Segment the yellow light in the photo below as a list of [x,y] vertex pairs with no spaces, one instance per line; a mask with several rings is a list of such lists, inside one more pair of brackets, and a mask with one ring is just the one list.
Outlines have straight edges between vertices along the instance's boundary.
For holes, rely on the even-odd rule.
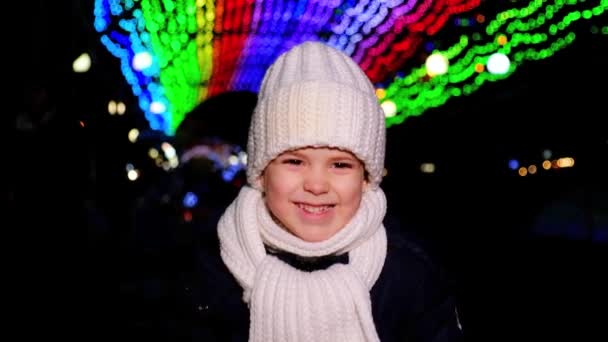
[[91,58],[89,54],[87,53],[82,53],[78,58],[73,61],[72,66],[73,71],[77,73],[83,73],[88,71],[91,67]]
[[547,160],[543,161],[542,165],[543,169],[548,170],[551,168],[551,161]]
[[154,148],[150,148],[148,151],[148,154],[150,158],[154,159],[158,157],[159,155],[159,154],[158,150]]
[[435,171],[435,164],[433,163],[422,163],[420,166],[420,168],[421,172],[426,173],[434,173]]
[[128,133],[128,138],[130,142],[134,143],[136,142],[139,135],[139,130],[136,128],[132,128]]
[[537,169],[536,165],[530,165],[527,170],[528,170],[529,175],[530,174],[535,174],[537,171]]
[[110,100],[108,104],[108,112],[111,116],[112,115],[116,114],[117,109],[117,105],[115,101],[111,100]]
[[116,113],[119,115],[123,115],[125,113],[126,109],[126,105],[122,102],[121,101],[117,103],[116,108]]

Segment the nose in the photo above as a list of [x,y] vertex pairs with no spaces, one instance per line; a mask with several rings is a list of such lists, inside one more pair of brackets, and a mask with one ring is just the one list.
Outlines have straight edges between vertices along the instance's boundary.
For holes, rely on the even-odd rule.
[[315,169],[311,169],[306,173],[303,186],[305,191],[309,192],[316,195],[322,194],[328,192],[329,188],[329,181],[328,176],[323,170]]

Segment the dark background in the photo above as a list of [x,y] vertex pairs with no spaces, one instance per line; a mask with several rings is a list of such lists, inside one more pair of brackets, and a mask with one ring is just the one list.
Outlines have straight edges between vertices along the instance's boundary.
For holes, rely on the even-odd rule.
[[[487,84],[471,96],[451,99],[444,105],[388,129],[387,174],[383,184],[393,214],[399,217],[405,228],[418,235],[447,271],[458,296],[462,321],[469,338],[483,341],[566,338],[578,341],[606,340],[604,309],[608,303],[606,272],[608,241],[608,128],[607,123],[608,36],[582,32],[573,45],[546,60],[525,63],[505,81]],[[3,200],[8,204],[7,224],[25,244],[14,257],[21,261],[11,282],[26,292],[23,316],[34,325],[52,320],[63,309],[69,311],[46,331],[83,336],[85,341],[113,337],[116,328],[135,324],[143,328],[156,323],[153,318],[141,318],[137,308],[153,310],[163,293],[174,263],[165,256],[181,257],[178,250],[192,247],[187,238],[195,238],[195,229],[188,233],[166,230],[174,223],[184,224],[175,181],[179,174],[169,175],[150,166],[138,182],[128,182],[124,170],[126,162],[145,160],[147,148],[169,138],[152,132],[133,145],[127,139],[127,131],[135,126],[145,131],[146,123],[129,88],[120,73],[119,62],[103,48],[92,27],[92,5],[88,2],[34,2],[24,4],[20,33],[11,35],[7,47],[18,53],[7,62],[10,104],[17,104],[5,118],[9,128]],[[514,157],[524,165],[539,163],[546,148],[556,156],[574,156],[575,168],[543,171],[522,178],[506,165]],[[72,74],[71,62],[84,50],[92,54],[93,66],[89,74]],[[125,116],[108,116],[108,99],[122,100],[129,107]],[[438,170],[433,174],[420,173],[420,162],[434,162]],[[156,216],[144,220],[142,211]]]

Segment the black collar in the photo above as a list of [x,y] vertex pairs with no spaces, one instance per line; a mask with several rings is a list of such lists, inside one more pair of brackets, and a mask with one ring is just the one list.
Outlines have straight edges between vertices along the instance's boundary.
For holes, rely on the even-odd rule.
[[275,256],[279,259],[291,266],[299,270],[307,272],[311,272],[319,270],[324,270],[337,263],[348,264],[349,262],[349,255],[346,253],[339,255],[329,255],[317,257],[304,257],[284,251],[275,249],[265,245],[266,252],[271,255]]

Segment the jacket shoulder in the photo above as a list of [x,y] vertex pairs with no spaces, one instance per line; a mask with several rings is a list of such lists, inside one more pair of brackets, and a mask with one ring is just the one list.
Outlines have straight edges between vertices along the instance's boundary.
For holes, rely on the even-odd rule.
[[[390,222],[385,224],[388,242],[387,255],[383,269],[379,278],[371,292],[376,324],[383,327],[383,334],[386,340],[435,341],[460,341],[462,337],[462,332],[458,321],[456,307],[456,299],[447,273],[438,260],[429,250],[429,243],[404,227]],[[387,336],[399,337],[394,339]]]
[[385,222],[387,237],[387,262],[392,263],[396,263],[398,267],[402,268],[407,266],[421,272],[428,272],[437,276],[442,276],[444,272],[436,256],[432,252],[431,244],[423,238],[409,230],[395,219],[388,218]]

